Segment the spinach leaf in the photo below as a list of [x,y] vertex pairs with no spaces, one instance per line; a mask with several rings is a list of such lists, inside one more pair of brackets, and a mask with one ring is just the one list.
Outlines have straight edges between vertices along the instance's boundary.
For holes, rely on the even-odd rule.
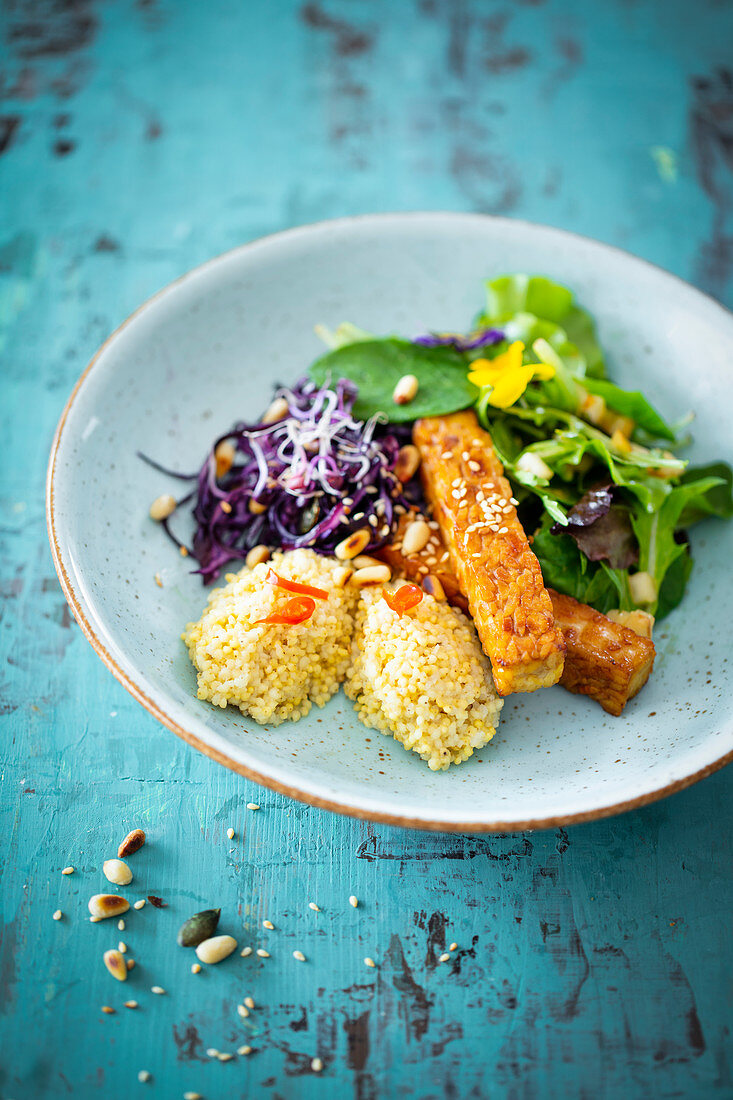
[[[467,379],[467,364],[463,355],[451,347],[425,347],[397,338],[361,340],[338,348],[317,359],[310,369],[310,375],[317,384],[323,385],[340,378],[348,378],[358,386],[358,394],[353,414],[360,419],[367,419],[377,413],[384,413],[391,422],[408,422],[421,417],[444,415],[473,405],[480,391]],[[414,374],[420,384],[415,400],[405,405],[396,405],[391,397],[397,383],[405,374]]]
[[608,381],[588,378],[582,383],[590,393],[603,397],[609,408],[623,415],[631,417],[637,425],[654,438],[675,442],[676,438],[672,429],[639,391],[627,391]]

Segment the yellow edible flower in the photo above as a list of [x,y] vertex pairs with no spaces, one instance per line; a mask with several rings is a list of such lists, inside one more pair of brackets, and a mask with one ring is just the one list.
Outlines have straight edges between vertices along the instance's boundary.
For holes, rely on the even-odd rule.
[[498,408],[508,408],[520,398],[533,378],[544,380],[552,378],[556,369],[550,364],[542,363],[523,365],[522,358],[525,346],[522,341],[514,341],[507,350],[491,360],[483,358],[474,360],[468,379],[479,388],[489,385],[493,387],[488,399],[489,404]]

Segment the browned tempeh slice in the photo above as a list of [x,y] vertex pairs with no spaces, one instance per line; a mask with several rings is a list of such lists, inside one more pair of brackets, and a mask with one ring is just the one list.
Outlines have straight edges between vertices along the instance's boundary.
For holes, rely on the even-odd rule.
[[413,439],[421,452],[423,484],[450,555],[450,559],[486,653],[491,660],[495,685],[500,695],[532,691],[558,682],[562,672],[565,647],[561,633],[555,626],[551,600],[543,584],[542,572],[511,502],[511,489],[492,447],[490,435],[479,427],[475,414],[468,411],[441,417],[418,420],[413,429]]
[[567,655],[560,683],[569,691],[587,695],[596,700],[608,712],[616,716],[620,715],[627,701],[637,694],[649,678],[655,658],[655,648],[651,640],[643,636],[570,597],[549,589],[556,622],[562,631],[567,645]]
[[[610,612],[606,617],[575,600],[548,589],[554,607],[556,624],[561,630],[567,647],[561,685],[571,692],[587,694],[611,713],[619,714],[625,702],[638,692],[651,674],[655,648],[651,642],[651,661],[646,647],[639,645],[638,638],[650,639],[650,627],[654,619],[643,612]],[[406,527],[419,513],[413,512],[402,516],[393,542],[375,553],[390,564],[394,574],[420,584],[430,575],[438,576],[448,602],[464,611],[468,611],[468,604],[448,561],[444,561],[445,548],[439,532],[435,532],[435,541],[415,554],[405,556],[401,547],[401,537]],[[623,681],[626,675],[628,687],[624,697]],[[629,633],[622,634],[620,627],[626,627]],[[587,633],[589,626],[595,626],[593,631]]]

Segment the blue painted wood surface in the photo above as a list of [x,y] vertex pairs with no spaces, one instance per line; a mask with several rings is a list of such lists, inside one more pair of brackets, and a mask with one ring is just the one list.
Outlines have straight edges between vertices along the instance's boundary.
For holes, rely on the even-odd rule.
[[[2,896],[0,1096],[7,1100],[67,1096],[156,1096],[358,1098],[731,1097],[731,835],[733,772],[724,772],[669,800],[614,820],[533,835],[442,837],[369,826],[286,801],[210,763],[158,726],[106,672],[71,619],[53,573],[44,528],[43,480],[53,428],[74,381],[101,340],[148,295],[195,264],[242,241],[292,225],[352,212],[422,208],[472,209],[550,222],[623,246],[689,279],[731,305],[733,298],[733,82],[729,70],[733,7],[710,0],[545,1],[230,0],[14,0],[3,7],[0,128],[0,305],[2,460]],[[160,894],[169,906],[129,914],[125,931],[86,921],[86,899],[103,885],[101,866],[128,827],[147,829],[150,844],[133,858],[133,895]],[[268,950],[195,976],[174,935],[184,916],[211,904],[223,907],[222,930]],[[102,967],[100,954],[120,937],[139,963],[126,986],[117,986]],[[206,1056],[208,1046],[231,1052],[245,1042],[254,1050],[224,1065]],[[234,1008],[249,993],[258,1006],[245,1021]],[[448,962],[437,961],[452,940],[459,946]],[[487,272],[502,268],[501,257],[487,257]]]

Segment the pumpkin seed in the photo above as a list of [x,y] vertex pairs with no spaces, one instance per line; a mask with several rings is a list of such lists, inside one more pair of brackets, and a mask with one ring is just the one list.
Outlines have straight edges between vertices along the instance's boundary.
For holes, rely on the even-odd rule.
[[187,947],[195,947],[204,941],[212,937],[218,925],[221,911],[220,909],[209,909],[195,914],[182,925],[177,936],[177,941],[180,946]]

